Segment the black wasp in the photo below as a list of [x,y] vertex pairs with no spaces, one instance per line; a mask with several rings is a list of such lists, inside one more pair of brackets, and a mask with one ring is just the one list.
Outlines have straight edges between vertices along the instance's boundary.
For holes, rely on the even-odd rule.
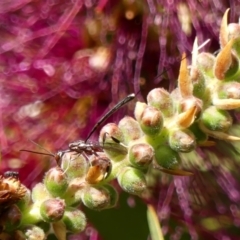
[[[68,152],[71,152],[79,154],[83,154],[86,156],[93,155],[97,155],[97,152],[102,152],[103,149],[116,151],[116,152],[120,153],[125,154],[127,153],[127,149],[123,147],[117,139],[113,137],[111,137],[114,143],[108,143],[104,144],[89,142],[88,141],[96,129],[114,113],[123,106],[135,98],[135,94],[132,93],[122,100],[116,104],[116,105],[100,118],[89,133],[85,141],[84,140],[80,140],[70,143],[67,150],[59,151],[55,154],[52,153],[48,151],[39,145],[37,144],[38,146],[48,152],[49,153],[45,153],[28,150],[19,150],[21,151],[25,151],[34,153],[38,154],[47,155],[54,157],[54,158],[59,166],[60,166],[60,161],[64,154]],[[36,143],[32,141],[35,145]]]

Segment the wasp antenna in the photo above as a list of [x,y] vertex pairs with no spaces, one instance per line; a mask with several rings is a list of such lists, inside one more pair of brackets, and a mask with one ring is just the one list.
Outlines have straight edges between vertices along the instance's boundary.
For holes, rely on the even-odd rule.
[[55,155],[51,153],[44,153],[30,150],[21,149],[20,151],[27,152],[29,152],[41,155],[45,155],[53,157],[55,157]]
[[[50,152],[50,151],[46,149],[42,146],[30,139],[27,139],[34,144],[48,153],[54,156],[54,154]],[[35,151],[35,153],[36,153],[36,152]]]
[[88,135],[85,141],[85,143],[86,143],[96,129],[109,117],[119,109],[126,104],[135,98],[135,94],[133,93],[129,95],[119,102],[111,109],[105,114],[102,116],[94,126]]

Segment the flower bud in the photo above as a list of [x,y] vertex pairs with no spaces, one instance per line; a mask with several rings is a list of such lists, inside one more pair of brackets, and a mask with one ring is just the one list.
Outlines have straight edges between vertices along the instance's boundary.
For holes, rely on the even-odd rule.
[[29,240],[33,240],[37,239],[42,240],[46,239],[47,237],[44,232],[40,227],[34,226],[29,226],[25,231],[26,239]]
[[56,197],[58,196],[62,196],[65,192],[67,188],[68,184],[68,182],[66,176],[66,175],[61,168],[57,167],[53,168],[51,168],[46,174],[44,179],[44,183],[46,187],[46,188],[52,196]]
[[147,106],[147,104],[142,102],[138,102],[140,101],[136,102],[134,113],[134,115],[137,121],[139,122],[142,114],[145,109]]
[[205,109],[205,110],[202,114],[201,121],[207,129],[214,131],[226,132],[232,124],[232,118],[228,112],[228,111],[218,109],[214,106],[210,106],[209,108]]
[[14,204],[10,206],[5,210],[1,213],[0,226],[3,226],[4,230],[4,231],[9,232],[7,231],[12,231],[14,230],[20,225],[22,216],[21,212],[18,207]]
[[122,160],[127,153],[127,148],[122,144],[124,140],[124,137],[122,132],[118,126],[114,123],[110,123],[106,125],[101,129],[99,137],[99,142],[103,145],[104,151],[111,159],[115,161],[119,161]]
[[42,201],[43,201],[49,198],[50,197],[50,193],[47,190],[44,184],[43,183],[39,183],[35,185],[32,190],[32,198],[33,202]]
[[174,130],[169,133],[169,144],[171,148],[175,151],[180,152],[189,152],[195,149],[196,145],[195,137],[191,131],[187,129],[180,130],[180,129],[178,130]]
[[229,25],[228,23],[228,28],[229,40],[231,39],[240,37],[240,25],[237,23],[230,23]]
[[221,99],[240,99],[240,83],[238,82],[228,82],[224,83],[219,87],[217,91],[218,93],[218,97]]
[[86,218],[83,212],[77,209],[73,208],[67,208],[65,212],[62,221],[63,219],[63,221],[65,225],[67,230],[74,233],[78,233],[82,232],[85,228],[87,223]]
[[109,204],[107,208],[112,208],[116,206],[117,205],[119,196],[117,191],[116,190],[112,185],[108,184],[104,184],[104,188],[108,191],[110,199],[110,200]]
[[103,155],[104,156],[96,156],[94,155],[90,157],[91,166],[90,167],[85,178],[86,181],[90,184],[95,184],[100,182],[108,177],[111,171],[112,166],[111,162],[109,158]]
[[165,118],[166,117],[170,117],[173,115],[174,111],[173,101],[169,92],[162,88],[156,88],[149,92],[147,99],[149,105],[156,108],[162,112]]
[[87,183],[86,183],[84,178],[75,178],[70,181],[67,189],[64,195],[64,197],[66,205],[71,206],[78,206],[81,202],[82,201],[81,199],[82,193],[84,189],[85,188]]
[[158,135],[162,129],[163,125],[163,117],[161,112],[155,108],[150,106],[149,106],[145,108],[140,118],[140,126],[143,132],[147,135],[153,136],[154,135]]
[[208,137],[206,133],[205,133],[199,128],[198,123],[199,122],[196,122],[192,124],[189,129],[191,129],[189,130],[193,133],[195,137],[197,142],[202,142],[200,143],[207,141]]
[[20,210],[24,210],[31,202],[31,191],[27,188],[25,186],[26,192],[23,198],[22,198],[16,203]]
[[119,123],[118,125],[122,132],[124,137],[124,143],[127,144],[131,141],[134,140],[138,139],[142,136],[142,132],[140,127],[137,121],[131,117],[127,116],[125,116]]
[[203,74],[209,76],[209,77],[213,77],[213,69],[215,62],[215,56],[209,53],[203,52],[199,54],[198,53],[197,60],[197,66]]
[[102,186],[88,186],[90,187],[86,189],[82,195],[82,201],[85,206],[91,209],[96,210],[101,210],[109,207],[110,203],[110,195],[108,191]]
[[144,143],[140,143],[132,146],[129,151],[129,160],[132,165],[137,168],[144,169],[148,168],[148,167],[152,161],[153,160],[154,152],[153,148],[149,145]]
[[65,204],[64,200],[58,199],[48,199],[43,202],[42,203],[40,207],[40,211],[42,219],[47,222],[55,222],[60,220],[63,216],[65,209]]
[[155,149],[155,158],[158,165],[166,169],[177,169],[179,165],[180,159],[179,154],[168,146],[162,145]]
[[84,156],[79,154],[76,155],[75,153],[64,153],[64,155],[62,157],[62,162],[61,167],[67,175],[68,179],[72,179],[76,177],[80,177],[85,175],[88,168],[88,162]]
[[134,195],[139,195],[139,196],[147,189],[147,185],[144,173],[140,170],[130,167],[126,167],[118,176],[118,182],[122,189],[127,192]]

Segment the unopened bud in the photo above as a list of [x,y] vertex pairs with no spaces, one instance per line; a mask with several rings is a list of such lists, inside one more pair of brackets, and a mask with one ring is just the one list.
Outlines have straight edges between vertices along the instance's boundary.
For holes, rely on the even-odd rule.
[[49,222],[55,222],[60,220],[63,216],[65,209],[65,204],[64,200],[60,199],[48,199],[43,202],[42,203],[40,207],[40,212],[42,217],[44,221]]
[[213,77],[213,69],[215,62],[215,56],[209,53],[203,52],[199,54],[198,53],[197,60],[197,65],[200,70],[205,75],[210,76],[208,77]]
[[32,198],[33,202],[39,201],[43,201],[49,198],[50,197],[50,193],[47,190],[44,184],[42,183],[38,183],[33,187],[32,192]]
[[24,210],[31,202],[31,191],[25,187],[26,191],[24,197],[22,198],[16,203],[20,210]]
[[46,174],[44,179],[44,183],[47,189],[53,197],[62,196],[65,192],[67,188],[68,184],[68,183],[66,175],[61,168],[57,167],[53,168],[51,168]]
[[166,169],[177,169],[179,165],[180,159],[179,154],[168,146],[166,146],[162,145],[155,149],[155,157],[156,161],[159,165],[160,166]]
[[119,196],[117,191],[116,190],[112,185],[108,184],[104,184],[104,188],[108,191],[110,199],[110,200],[109,204],[107,208],[112,208],[116,206],[118,201]]
[[140,118],[140,126],[143,132],[147,135],[154,136],[152,135],[157,135],[161,132],[163,125],[163,117],[161,112],[155,108],[150,106],[149,106],[145,108]]
[[153,149],[150,145],[144,143],[140,143],[132,146],[129,151],[129,160],[134,167],[142,169],[146,169],[149,166],[153,159],[154,154],[154,150]]
[[46,239],[47,236],[46,236],[44,232],[40,227],[34,226],[29,226],[25,231],[26,239],[29,240],[33,240],[31,239],[36,240],[36,239],[38,240],[42,240]]
[[82,155],[69,152],[70,153],[64,153],[64,155],[62,157],[62,162],[61,167],[67,175],[68,179],[72,179],[78,177],[84,176],[85,175],[88,168],[88,162],[84,156]]
[[65,225],[67,230],[74,233],[78,233],[82,232],[85,228],[87,223],[86,218],[83,212],[77,209],[73,208],[67,208],[65,212],[63,217],[63,221]]
[[240,37],[240,25],[237,23],[232,23],[228,24],[228,34],[229,40],[231,39]]
[[85,187],[86,187],[86,183],[84,178],[74,178],[69,182],[68,187],[64,195],[64,197],[66,205],[71,206],[75,206],[75,207],[79,205],[80,204],[82,200],[81,199],[82,193]]
[[85,206],[91,209],[96,210],[102,210],[108,208],[110,204],[110,196],[108,191],[102,186],[88,186],[90,187],[86,189],[82,195],[82,201]]
[[202,114],[201,121],[207,129],[214,131],[218,131],[223,132],[227,131],[232,124],[232,118],[228,112],[228,111],[218,109],[214,106],[210,106],[209,108],[205,109],[203,113]]
[[131,117],[127,116],[120,121],[118,125],[122,132],[124,136],[124,143],[127,144],[131,141],[134,140],[139,139],[142,135],[143,134],[139,125],[137,121]]
[[240,83],[238,82],[226,82],[221,85],[217,91],[218,93],[218,97],[221,99],[240,99]]
[[139,122],[142,114],[145,109],[147,106],[147,104],[142,102],[138,102],[140,101],[136,102],[134,113],[134,115],[137,121]]
[[208,137],[207,134],[202,131],[199,127],[198,122],[195,122],[195,123],[191,125],[189,129],[190,129],[190,130],[194,135],[196,139],[197,142],[199,143],[199,142],[203,143],[203,142],[207,141]]
[[103,145],[104,151],[113,161],[118,161],[122,160],[127,153],[127,148],[122,144],[124,141],[124,137],[122,132],[118,126],[114,123],[110,123],[106,125],[101,129],[99,137],[99,142]]
[[157,108],[159,110],[163,113],[164,117],[170,117],[173,115],[174,111],[173,101],[169,92],[162,88],[156,88],[149,92],[149,93],[147,97],[148,104],[153,107]]
[[195,149],[196,145],[195,137],[191,131],[187,129],[180,130],[180,129],[178,130],[174,130],[170,132],[169,137],[169,144],[171,148],[175,151],[180,152],[189,152]]
[[142,195],[145,190],[147,189],[147,185],[144,173],[142,171],[135,168],[130,167],[126,167],[118,176],[118,182],[122,189],[127,192],[134,195]]
[[12,231],[14,230],[20,225],[22,216],[21,212],[18,207],[14,204],[10,206],[2,213],[1,212],[0,226],[2,226],[4,230],[4,231],[9,232],[7,231]]

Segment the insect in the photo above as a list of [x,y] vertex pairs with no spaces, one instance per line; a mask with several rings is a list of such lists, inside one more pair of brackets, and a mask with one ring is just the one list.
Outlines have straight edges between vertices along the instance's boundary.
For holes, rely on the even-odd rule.
[[120,108],[135,98],[135,94],[132,93],[118,103],[104,115],[98,121],[94,126],[87,136],[87,137],[85,141],[81,140],[73,142],[69,144],[69,151],[75,152],[80,154],[84,153],[88,155],[92,155],[92,154],[96,155],[96,152],[100,152],[104,149],[113,150],[120,153],[125,154],[127,153],[127,149],[122,146],[120,146],[119,142],[116,138],[112,137],[111,137],[116,144],[112,143],[104,143],[103,141],[103,144],[89,142],[88,144],[87,142],[97,128],[110,116],[114,113]]
[[122,146],[117,147],[118,140],[112,137],[112,138],[116,143],[117,144],[110,143],[102,144],[89,142],[88,144],[87,142],[88,140],[97,128],[110,116],[114,113],[120,108],[135,98],[135,94],[132,93],[125,98],[119,102],[102,117],[100,119],[94,126],[90,132],[89,133],[85,141],[81,140],[70,143],[67,150],[58,151],[56,154],[54,154],[50,152],[41,146],[34,142],[30,140],[32,142],[39,147],[43,149],[48,153],[39,152],[30,150],[25,150],[23,149],[19,151],[23,151],[28,152],[54,157],[55,160],[58,166],[60,166],[60,161],[64,154],[68,152],[74,152],[78,154],[91,155],[97,155],[97,152],[102,152],[103,149],[110,149],[120,153],[125,154],[127,153],[127,149]]
[[19,179],[19,173],[15,171],[7,171],[5,172],[4,172],[3,176],[5,177],[3,178],[7,178],[11,177],[17,179]]

